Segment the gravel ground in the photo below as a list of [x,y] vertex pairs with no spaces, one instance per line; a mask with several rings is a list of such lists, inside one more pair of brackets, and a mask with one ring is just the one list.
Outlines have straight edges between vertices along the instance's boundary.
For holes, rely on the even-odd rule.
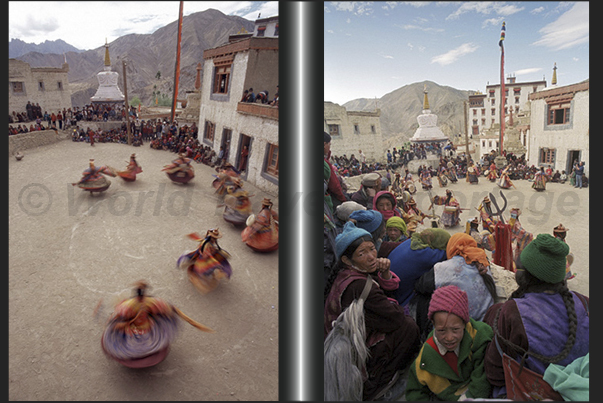
[[[9,400],[278,400],[278,251],[267,254],[253,252],[241,240],[239,229],[224,221],[211,186],[215,170],[202,164],[194,164],[196,176],[188,185],[173,184],[160,169],[176,157],[172,152],[115,144],[61,142],[24,151],[24,160],[9,159]],[[146,279],[152,287],[149,294],[165,299],[199,322],[214,329],[216,333],[203,333],[184,322],[167,358],[157,366],[138,370],[129,369],[106,357],[100,346],[102,330],[116,303],[132,294],[132,282]],[[188,280],[185,272],[176,268],[176,260],[183,253],[196,248],[196,243],[184,236],[193,231],[205,236],[206,229],[218,226],[224,235],[218,243],[232,255],[233,277],[209,294],[201,295]],[[134,151],[143,170],[135,182],[129,183],[116,177],[107,191],[93,196],[70,184],[78,181],[90,158],[94,158],[97,166],[106,165],[123,170]],[[253,212],[258,213],[263,197],[270,197],[278,212],[278,195],[268,195],[246,182],[244,188],[253,194]],[[98,314],[93,314],[100,300]]]

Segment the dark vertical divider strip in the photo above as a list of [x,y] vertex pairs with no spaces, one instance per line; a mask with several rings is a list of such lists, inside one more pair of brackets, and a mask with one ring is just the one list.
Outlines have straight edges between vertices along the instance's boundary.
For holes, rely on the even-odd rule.
[[322,340],[323,324],[322,271],[320,264],[323,259],[320,234],[322,223],[320,215],[323,209],[323,190],[322,186],[323,164],[320,152],[320,141],[323,129],[323,41],[323,2],[280,2],[279,13],[280,38],[279,45],[279,93],[281,97],[279,116],[279,149],[282,154],[279,185],[280,228],[279,263],[279,303],[280,307],[279,326],[279,397],[280,401],[301,400],[317,401],[323,399]]

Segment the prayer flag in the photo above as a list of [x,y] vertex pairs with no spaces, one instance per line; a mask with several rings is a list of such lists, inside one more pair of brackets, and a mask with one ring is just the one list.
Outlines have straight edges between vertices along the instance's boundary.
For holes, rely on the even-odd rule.
[[505,39],[505,34],[506,30],[505,23],[503,20],[501,31],[501,34],[499,44],[500,47],[502,47],[503,40]]

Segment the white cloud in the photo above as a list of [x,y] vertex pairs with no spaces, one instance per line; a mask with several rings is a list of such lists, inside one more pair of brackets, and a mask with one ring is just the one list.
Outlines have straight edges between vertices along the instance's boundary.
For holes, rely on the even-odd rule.
[[563,14],[555,21],[543,27],[539,32],[542,36],[539,40],[533,43],[533,45],[545,46],[553,50],[560,50],[570,48],[584,43],[588,43],[589,39],[589,3],[578,2],[569,10]]
[[521,69],[514,72],[515,75],[517,76],[530,74],[542,71],[542,68],[524,68],[526,69]]
[[383,55],[384,58],[389,59],[394,59],[394,57],[390,55]]
[[456,48],[451,50],[446,53],[439,55],[435,56],[431,59],[431,63],[437,63],[443,66],[450,64],[456,61],[461,57],[465,55],[473,52],[480,47],[472,43],[465,43]]
[[537,14],[543,12],[545,8],[542,6],[536,8],[529,12],[532,14]]
[[407,45],[410,49],[412,51],[414,46],[413,45],[413,44],[409,42],[408,44],[407,42]]
[[407,24],[402,26],[395,24],[394,25],[402,28],[406,30],[420,30],[426,32],[442,32],[445,30],[441,28],[422,27],[417,25]]
[[575,57],[574,57],[571,59],[575,62],[578,62],[579,60],[579,58]]
[[502,24],[504,17],[499,17],[495,18],[491,18],[486,20],[482,23],[482,28],[486,28],[489,25],[497,26]]
[[369,15],[373,13],[373,9],[372,8],[373,2],[333,2],[331,3],[335,8],[335,10],[340,11],[352,12],[356,15]]
[[462,2],[457,10],[446,17],[446,20],[458,19],[460,15],[470,12],[476,12],[476,13],[488,15],[492,13],[503,16],[508,16],[523,10],[526,7],[521,7],[511,4],[506,4],[503,2]]
[[334,31],[332,30],[327,30],[327,33],[334,34]]

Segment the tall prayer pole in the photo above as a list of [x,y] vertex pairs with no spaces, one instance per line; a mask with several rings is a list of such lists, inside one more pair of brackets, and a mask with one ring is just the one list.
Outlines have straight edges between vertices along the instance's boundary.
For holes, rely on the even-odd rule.
[[131,145],[132,141],[131,137],[131,133],[129,116],[129,109],[130,111],[128,100],[126,70],[126,61],[122,60],[123,71],[124,89],[125,102],[126,116],[127,139],[127,145]]
[[175,118],[175,114],[177,102],[178,88],[179,82],[180,64],[181,42],[182,29],[183,11],[183,1],[180,1],[179,12],[178,26],[177,43],[177,48],[175,68],[174,81],[174,86],[173,99],[171,113],[171,122],[174,122]]
[[503,142],[505,126],[505,92],[504,69],[504,48],[503,41],[505,37],[505,33],[506,29],[504,20],[502,24],[501,35],[499,45],[501,49],[501,56],[500,75],[501,85],[500,118],[499,150],[499,155],[502,156],[504,148],[503,147]]

